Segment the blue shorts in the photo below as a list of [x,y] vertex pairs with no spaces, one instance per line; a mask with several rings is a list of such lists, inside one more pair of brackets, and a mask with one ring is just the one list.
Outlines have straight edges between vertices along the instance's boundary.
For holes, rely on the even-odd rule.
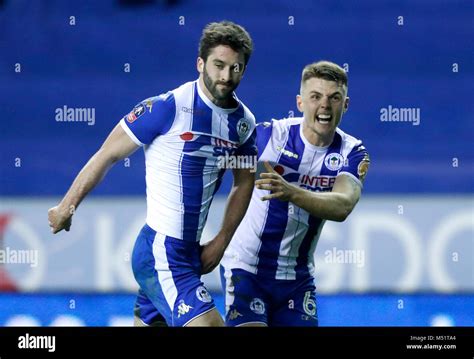
[[184,326],[193,319],[215,308],[214,302],[211,296],[200,279],[201,275],[200,246],[198,242],[185,241],[160,234],[145,224],[138,236],[134,248],[132,258],[132,266],[134,275],[140,287],[139,293],[135,305],[135,313],[145,324],[150,325],[155,321],[164,318],[168,326]]
[[281,280],[264,278],[241,269],[226,270],[222,265],[220,269],[222,286],[225,294],[226,316],[226,326],[237,326],[248,323],[263,323],[269,326],[286,326],[317,327],[318,323],[314,280],[311,276],[295,280]]

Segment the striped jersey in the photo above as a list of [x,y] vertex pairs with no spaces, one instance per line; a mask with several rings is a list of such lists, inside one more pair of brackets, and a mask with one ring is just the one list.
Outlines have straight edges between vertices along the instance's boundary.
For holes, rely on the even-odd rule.
[[246,106],[233,94],[238,106],[233,109],[223,109],[212,103],[203,92],[197,80],[183,84],[178,88],[161,95],[144,100],[120,121],[121,126],[136,144],[144,147],[146,172],[147,214],[146,223],[157,232],[170,237],[190,241],[199,241],[214,194],[218,189],[225,170],[218,165],[220,155],[256,155],[255,132],[255,118]]
[[[314,274],[313,255],[325,220],[311,216],[308,212],[291,203],[274,199],[267,201],[259,200],[269,192],[255,187],[248,210],[225,253],[222,264],[227,269],[240,268],[255,274],[274,279],[292,280]],[[258,167],[256,178],[260,178],[260,172],[267,172],[262,163],[267,160],[282,177],[289,182],[311,191],[331,191],[337,176],[348,175],[361,185],[366,172],[369,159],[368,154],[361,141],[345,133],[337,127],[333,142],[328,147],[318,147],[309,143],[302,133],[303,118],[290,118],[257,125]]]

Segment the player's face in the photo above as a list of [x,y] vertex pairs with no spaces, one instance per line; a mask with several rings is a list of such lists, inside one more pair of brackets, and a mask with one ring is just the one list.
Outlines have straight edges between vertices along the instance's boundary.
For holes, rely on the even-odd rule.
[[211,50],[206,62],[202,58],[198,58],[198,71],[202,74],[204,83],[211,96],[218,102],[226,101],[232,96],[232,92],[237,88],[243,75],[245,59],[243,53],[236,52],[228,46],[220,45]]
[[298,108],[304,115],[304,127],[308,129],[314,135],[324,142],[327,140],[332,140],[335,131],[341,120],[343,114],[348,108],[349,99],[347,96],[347,90],[345,86],[334,81],[330,81],[314,77],[307,80],[303,85],[301,91],[301,95],[297,95],[297,104]]

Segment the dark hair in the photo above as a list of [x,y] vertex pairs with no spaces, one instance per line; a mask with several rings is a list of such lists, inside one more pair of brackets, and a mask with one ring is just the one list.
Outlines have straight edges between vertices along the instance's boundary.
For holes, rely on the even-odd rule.
[[227,45],[237,52],[243,52],[245,59],[245,67],[247,64],[253,50],[253,42],[247,31],[241,26],[229,21],[222,21],[218,23],[214,22],[210,23],[204,28],[199,45],[199,57],[206,61],[211,50],[220,45]]
[[346,73],[343,68],[336,64],[332,62],[326,61],[320,61],[307,65],[303,70],[302,75],[301,86],[309,79],[314,77],[330,81],[334,81],[347,87],[348,83],[348,78]]

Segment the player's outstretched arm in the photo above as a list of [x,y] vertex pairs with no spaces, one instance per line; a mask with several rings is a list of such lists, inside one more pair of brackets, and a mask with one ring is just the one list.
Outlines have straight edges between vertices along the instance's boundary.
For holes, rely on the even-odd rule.
[[313,216],[321,218],[340,222],[344,221],[354,208],[360,198],[361,192],[361,187],[354,179],[347,175],[339,175],[336,179],[331,192],[312,192],[289,183],[278,174],[274,170],[268,162],[263,163],[269,172],[261,174],[261,178],[255,182],[256,186],[260,189],[268,190],[272,193],[261,198],[263,200],[268,200],[275,198],[285,201],[289,201],[308,212]]
[[59,204],[48,211],[49,226],[54,234],[59,232],[64,229],[69,232],[71,224],[72,216],[79,205],[84,198],[103,178],[112,165],[134,152],[138,147],[125,132],[119,123],[111,132],[101,147],[90,159],[77,176],[67,193]]
[[254,185],[255,177],[254,173],[246,169],[235,169],[233,172],[234,179],[233,186],[229,195],[221,229],[214,239],[203,246],[201,254],[202,274],[210,273],[219,263],[230,241],[246,212],[250,201]]
[[339,175],[336,179],[333,187],[332,192],[312,192],[306,189],[297,187],[290,199],[291,202],[307,211],[313,216],[325,219],[341,222],[345,220],[350,214],[360,198],[361,192],[361,187],[353,178],[347,175]]

